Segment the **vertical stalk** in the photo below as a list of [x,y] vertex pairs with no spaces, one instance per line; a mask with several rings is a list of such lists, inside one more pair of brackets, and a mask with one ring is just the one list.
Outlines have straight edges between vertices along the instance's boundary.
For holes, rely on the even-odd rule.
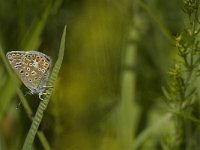
[[[53,88],[49,88],[47,91],[47,93],[50,93],[45,96],[45,97],[43,101],[41,101],[39,105],[35,116],[29,131],[24,143],[22,150],[30,150],[33,144],[33,142],[35,138],[35,136],[38,130],[38,128],[40,124],[44,114],[44,112],[46,109],[49,102],[49,100],[53,91]],[[61,41],[59,53],[58,59],[52,71],[49,81],[47,85],[50,86],[54,86],[55,81],[57,78],[62,62],[64,56],[65,44],[66,27],[65,26]]]

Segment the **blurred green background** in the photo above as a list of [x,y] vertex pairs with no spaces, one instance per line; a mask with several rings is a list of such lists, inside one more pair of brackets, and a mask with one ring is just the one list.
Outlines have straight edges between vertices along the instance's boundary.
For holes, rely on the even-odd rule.
[[[65,56],[61,70],[55,86],[55,90],[53,94],[40,126],[39,130],[44,136],[45,144],[41,144],[41,138],[36,137],[34,144],[33,149],[78,150],[153,150],[167,149],[164,147],[171,139],[174,132],[173,123],[169,121],[169,116],[166,104],[162,100],[163,95],[161,88],[166,85],[168,68],[176,54],[175,47],[171,39],[182,31],[184,23],[184,17],[182,9],[182,2],[171,0],[166,1],[154,0],[143,1],[137,0],[43,0],[39,1],[29,0],[18,0],[12,1],[4,0],[0,0],[0,45],[4,53],[14,50],[38,50],[50,56],[53,60],[53,66],[57,58],[61,36],[65,25],[67,25]],[[24,109],[23,104],[16,109],[20,100],[16,92],[16,84],[10,77],[2,56],[0,58],[0,150],[17,150],[21,148],[31,124],[31,120]],[[25,95],[34,114],[40,101],[37,95]],[[20,87],[24,94],[29,90],[23,85]]]

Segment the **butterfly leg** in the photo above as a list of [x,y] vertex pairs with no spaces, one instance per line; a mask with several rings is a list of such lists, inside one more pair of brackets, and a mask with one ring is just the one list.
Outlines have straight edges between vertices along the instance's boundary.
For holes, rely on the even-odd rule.
[[40,93],[39,94],[39,99],[43,101],[45,100],[42,98],[42,95],[49,95],[51,93],[43,92],[45,93],[42,92]]
[[43,99],[42,96],[44,93],[39,93],[39,99],[43,101],[45,100]]

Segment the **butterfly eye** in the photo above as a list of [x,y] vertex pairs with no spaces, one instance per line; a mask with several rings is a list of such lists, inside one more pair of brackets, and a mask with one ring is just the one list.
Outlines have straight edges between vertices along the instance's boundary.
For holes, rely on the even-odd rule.
[[18,66],[15,66],[16,69],[18,69]]
[[15,57],[15,54],[12,54],[12,57]]
[[29,66],[32,66],[34,64],[30,63],[29,62]]
[[31,78],[30,80],[29,78],[29,82],[32,82]]
[[27,71],[30,71],[30,69],[31,68],[27,67]]

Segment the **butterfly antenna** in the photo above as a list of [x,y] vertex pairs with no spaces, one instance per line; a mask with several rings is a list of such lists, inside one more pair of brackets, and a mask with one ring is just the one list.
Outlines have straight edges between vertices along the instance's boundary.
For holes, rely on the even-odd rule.
[[53,88],[53,86],[43,86],[43,88]]
[[27,91],[29,92],[26,92],[25,96],[27,95],[31,95],[34,94],[30,91]]

